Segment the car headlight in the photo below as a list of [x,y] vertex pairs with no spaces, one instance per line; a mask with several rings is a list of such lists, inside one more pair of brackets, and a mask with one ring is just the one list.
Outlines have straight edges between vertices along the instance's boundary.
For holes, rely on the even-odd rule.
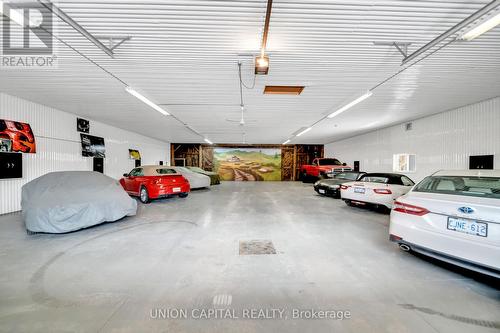
[[320,183],[320,181],[316,181],[314,184],[314,186],[318,186]]

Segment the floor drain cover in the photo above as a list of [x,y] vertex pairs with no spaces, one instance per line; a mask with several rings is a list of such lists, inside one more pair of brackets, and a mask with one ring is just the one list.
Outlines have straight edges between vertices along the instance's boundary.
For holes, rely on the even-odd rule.
[[272,242],[268,240],[253,240],[249,241],[240,241],[239,250],[239,255],[257,255],[272,254],[276,254],[276,251]]

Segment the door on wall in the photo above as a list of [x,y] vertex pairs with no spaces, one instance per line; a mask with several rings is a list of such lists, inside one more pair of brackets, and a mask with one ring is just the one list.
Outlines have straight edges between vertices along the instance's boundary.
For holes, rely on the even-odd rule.
[[136,159],[135,162],[135,167],[140,167],[141,165],[141,160],[140,159]]
[[93,160],[93,171],[100,172],[100,173],[104,173],[104,158],[94,157]]

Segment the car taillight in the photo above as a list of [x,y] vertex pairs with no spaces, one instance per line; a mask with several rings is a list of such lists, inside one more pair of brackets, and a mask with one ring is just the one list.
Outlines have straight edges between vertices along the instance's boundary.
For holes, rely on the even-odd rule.
[[342,185],[339,187],[343,190],[345,190],[349,188],[350,187],[352,186],[346,185]]
[[414,215],[421,216],[425,215],[430,212],[425,208],[416,206],[395,201],[393,205],[393,210],[399,212]]
[[373,191],[378,194],[392,194],[392,191],[389,189],[374,189]]

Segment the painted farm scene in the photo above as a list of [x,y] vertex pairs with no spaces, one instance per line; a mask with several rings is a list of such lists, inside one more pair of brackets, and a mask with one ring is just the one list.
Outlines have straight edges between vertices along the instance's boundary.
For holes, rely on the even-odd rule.
[[216,148],[214,151],[214,164],[215,170],[219,175],[221,180],[232,181],[281,181],[281,149],[255,148]]

